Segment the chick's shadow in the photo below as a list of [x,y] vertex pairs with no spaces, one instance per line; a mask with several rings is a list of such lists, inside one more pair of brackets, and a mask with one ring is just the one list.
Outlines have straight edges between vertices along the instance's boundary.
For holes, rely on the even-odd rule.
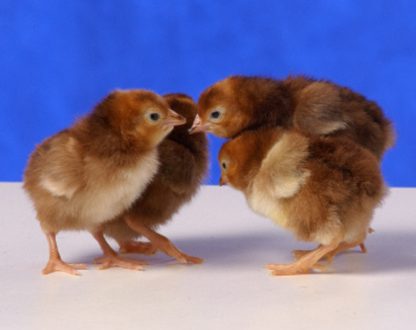
[[[291,250],[296,249],[310,249],[316,247],[309,243],[297,242],[288,235],[269,232],[271,233],[247,233],[235,235],[219,236],[209,236],[201,238],[179,238],[172,237],[173,243],[186,253],[204,258],[206,263],[211,266],[229,268],[236,267],[261,265],[272,262],[287,263],[292,262]],[[416,270],[416,231],[377,232],[367,238],[366,245],[368,250],[366,254],[360,253],[358,248],[352,249],[337,256],[332,267],[335,273],[349,273],[354,274],[381,273]]]
[[[255,267],[262,267],[268,263],[289,263],[293,261],[291,251],[295,249],[311,249],[317,246],[311,243],[298,242],[288,234],[277,231],[269,232],[252,232],[224,235],[209,235],[202,237],[187,237],[175,236],[169,237],[178,248],[187,254],[203,258],[204,262],[202,266],[226,269],[251,269]],[[377,231],[367,238],[366,245],[368,250],[366,254],[360,253],[358,248],[352,249],[336,256],[332,268],[335,273],[353,274],[387,273],[401,271],[416,271],[416,231],[403,231],[385,232]],[[139,254],[125,254],[124,257],[147,261],[150,267],[159,266],[178,265],[178,262],[158,251],[155,255],[148,256]],[[82,262],[91,263],[91,260],[101,255],[94,254],[80,256]]]

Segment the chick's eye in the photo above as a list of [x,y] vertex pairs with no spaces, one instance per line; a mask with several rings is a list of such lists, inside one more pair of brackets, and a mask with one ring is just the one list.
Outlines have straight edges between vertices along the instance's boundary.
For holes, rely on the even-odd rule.
[[151,113],[149,116],[150,120],[155,122],[159,120],[160,116],[158,113]]
[[215,119],[219,118],[220,114],[220,112],[218,111],[214,111],[211,113],[211,117]]
[[223,163],[221,164],[223,169],[227,169],[225,168],[227,167],[225,162],[221,162]]

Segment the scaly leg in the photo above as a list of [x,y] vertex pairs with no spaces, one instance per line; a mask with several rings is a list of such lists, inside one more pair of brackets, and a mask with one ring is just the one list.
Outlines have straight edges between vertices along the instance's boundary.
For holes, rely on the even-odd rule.
[[362,253],[367,253],[367,250],[365,244],[362,242],[357,242],[349,243],[343,242],[339,244],[339,245],[335,250],[327,254],[325,257],[328,261],[328,262],[332,262],[333,258],[340,253],[344,252],[345,251],[357,247],[355,246],[359,246]]
[[317,262],[324,256],[337,248],[339,244],[339,240],[337,239],[328,245],[321,245],[316,249],[311,251],[293,263],[289,264],[270,264],[266,267],[271,270],[273,275],[292,275],[309,273],[317,264],[319,268],[320,266]]
[[[326,258],[328,262],[332,262],[333,258],[340,253],[345,251],[357,247],[355,246],[359,246],[362,253],[366,253],[367,251],[366,247],[364,243],[348,243],[342,242],[335,250],[330,253],[329,253],[322,258]],[[293,250],[292,253],[293,257],[294,256],[295,260],[298,260],[305,255],[312,251],[317,250],[315,249],[313,250]]]
[[302,257],[313,251],[314,251],[320,247],[320,245],[314,249],[310,250],[293,250],[292,252],[293,258],[294,256],[295,260],[299,260]]
[[174,258],[182,263],[195,264],[203,263],[203,259],[196,257],[190,256],[184,253],[177,248],[169,239],[164,236],[159,234],[153,230],[133,219],[130,217],[126,217],[125,220],[129,227],[134,230],[148,239],[155,248],[159,249],[168,255]]
[[144,269],[143,266],[147,264],[146,262],[127,259],[119,257],[115,251],[111,247],[107,242],[104,237],[102,230],[98,230],[91,233],[96,240],[99,244],[105,256],[95,259],[95,263],[100,264],[100,269],[106,269],[112,267],[118,267],[130,269],[135,270],[140,270]]
[[56,241],[56,233],[52,232],[48,232],[44,231],[48,242],[49,248],[49,259],[47,264],[42,272],[44,275],[49,274],[53,272],[59,271],[67,273],[73,275],[80,275],[80,273],[76,270],[87,269],[87,266],[84,264],[70,264],[63,262],[59,253]]
[[125,241],[121,241],[117,240],[118,245],[119,244],[121,253],[135,253],[149,255],[153,255],[157,252],[157,248],[152,245],[152,243],[148,242],[142,242],[133,240]]
[[349,243],[344,242],[340,243],[338,247],[333,251],[325,256],[328,260],[330,262],[332,262],[332,260],[336,255],[349,249],[354,248],[357,246],[359,246],[362,253],[367,253],[367,249],[364,242],[368,233],[370,234],[374,232],[374,231],[375,230],[370,227],[369,227],[366,232],[363,233],[355,242]]

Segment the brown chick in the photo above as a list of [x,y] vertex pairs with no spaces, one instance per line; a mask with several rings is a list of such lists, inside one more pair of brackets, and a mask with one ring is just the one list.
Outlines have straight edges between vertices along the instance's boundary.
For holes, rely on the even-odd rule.
[[267,266],[274,275],[288,275],[306,273],[319,266],[318,261],[326,256],[331,262],[333,256],[337,253],[363,243],[370,228],[369,225],[375,208],[381,201],[385,193],[385,188],[376,157],[366,149],[343,137],[308,137],[296,131],[277,128],[270,128],[246,132],[225,144],[220,151],[219,158],[222,170],[221,183],[228,183],[245,194],[249,206],[256,212],[271,219],[294,234],[300,240],[319,243],[318,247],[311,251],[295,251],[298,260],[290,264],[271,264]]
[[252,130],[262,127],[277,127],[290,128],[294,127],[305,133],[315,135],[325,135],[344,136],[369,149],[380,159],[385,151],[394,144],[394,132],[391,122],[386,118],[378,105],[346,87],[342,87],[328,81],[316,80],[300,76],[279,80],[258,77],[236,76],[231,76],[207,88],[201,95],[198,102],[198,115],[190,132],[207,131],[221,137],[232,138],[245,131]]
[[62,230],[88,230],[98,242],[104,253],[103,257],[96,260],[103,268],[114,266],[136,269],[140,269],[143,263],[118,257],[105,240],[102,231],[102,225],[128,208],[147,186],[159,168],[157,147],[164,137],[168,135],[175,125],[183,124],[185,119],[169,109],[168,105],[162,97],[152,92],[143,90],[130,90],[126,91],[114,91],[103,100],[87,115],[78,121],[71,127],[58,133],[42,142],[31,155],[24,176],[24,187],[34,204],[38,219],[49,243],[49,260],[42,273],[46,274],[56,271],[78,274],[77,269],[84,269],[85,265],[78,264],[72,265],[63,262],[58,251],[55,235]]
[[[173,110],[186,118],[187,124],[176,127],[158,147],[160,167],[152,182],[134,203],[131,208],[122,215],[104,226],[104,233],[117,241],[122,251],[148,254],[152,254],[160,250],[183,263],[201,263],[202,259],[186,255],[177,248],[165,237],[155,232],[156,227],[165,223],[186,203],[190,201],[200,186],[207,169],[208,154],[207,149],[207,141],[205,133],[200,133],[189,135],[188,130],[191,126],[197,112],[195,103],[191,98],[183,94],[168,94],[164,98]],[[140,236],[146,237],[151,243],[133,241]]]

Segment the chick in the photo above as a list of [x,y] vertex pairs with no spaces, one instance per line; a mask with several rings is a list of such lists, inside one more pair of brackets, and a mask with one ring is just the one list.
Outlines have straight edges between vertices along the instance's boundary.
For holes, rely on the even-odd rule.
[[[186,203],[190,201],[197,191],[206,172],[208,159],[207,146],[207,140],[204,133],[198,133],[191,136],[188,132],[197,112],[195,103],[191,98],[183,94],[168,94],[164,98],[173,110],[186,118],[187,124],[176,127],[158,147],[159,153],[160,168],[153,180],[128,211],[104,226],[104,233],[117,241],[122,251],[149,254],[153,254],[159,249],[182,263],[201,263],[202,259],[186,255],[178,249],[165,237],[155,232],[155,228],[165,223]],[[138,236],[143,236],[149,239],[150,243],[134,241]]]
[[114,266],[136,269],[140,269],[143,263],[119,258],[103,237],[102,225],[128,208],[147,186],[159,168],[157,146],[170,132],[174,125],[184,124],[185,119],[171,110],[165,100],[160,96],[152,92],[143,90],[128,90],[126,91],[114,91],[103,100],[87,115],[68,128],[47,139],[37,147],[31,156],[24,174],[24,187],[34,204],[38,219],[49,244],[49,260],[42,273],[46,274],[56,271],[78,274],[77,269],[84,269],[85,265],[80,264],[70,265],[61,260],[56,241],[56,234],[63,230],[87,230],[95,237],[105,255],[95,261],[103,268]]
[[256,212],[271,219],[284,228],[288,229],[300,240],[314,242],[320,244],[315,250],[304,252],[295,250],[298,260],[290,264],[271,264],[267,266],[274,275],[288,275],[304,273],[321,266],[318,262],[321,258],[328,257],[330,261],[334,255],[342,251],[363,243],[369,230],[370,222],[375,208],[381,201],[385,193],[385,189],[377,158],[369,151],[344,137],[308,137],[294,130],[287,130],[280,128],[268,128],[243,133],[236,138],[224,144],[219,154],[219,159],[222,171],[221,183],[226,183],[243,192],[250,207]]
[[278,80],[258,77],[236,76],[231,76],[207,88],[201,95],[198,102],[198,115],[190,132],[207,131],[221,137],[232,138],[244,131],[256,129],[262,127],[277,127],[290,128],[294,127],[305,133],[316,135],[325,135],[344,136],[369,149],[380,159],[386,149],[394,144],[394,132],[391,122],[386,118],[378,105],[371,101],[347,88],[339,86],[328,81],[315,80],[301,76]]

